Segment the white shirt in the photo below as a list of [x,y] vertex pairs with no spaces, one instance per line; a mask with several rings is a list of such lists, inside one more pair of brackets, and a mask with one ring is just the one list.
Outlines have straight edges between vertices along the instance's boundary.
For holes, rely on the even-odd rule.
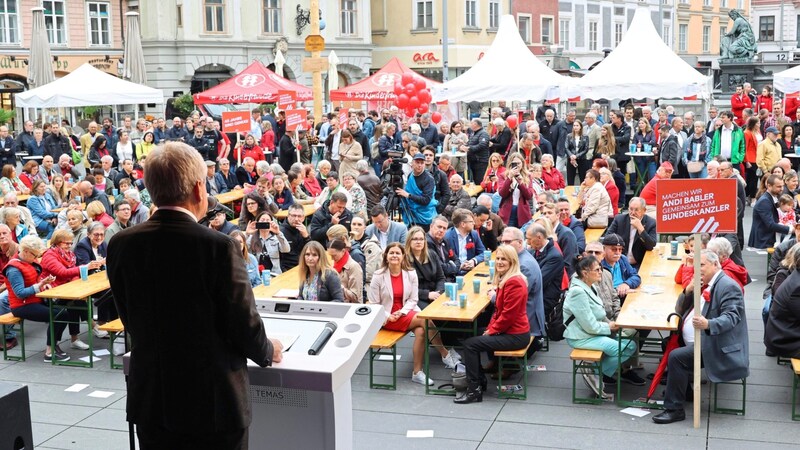
[[458,248],[460,264],[462,264],[467,261],[467,252],[466,247],[468,234],[463,236],[460,231],[456,230],[458,239],[459,249]]
[[720,138],[720,155],[725,158],[730,160],[732,149],[732,137],[733,125],[732,123],[729,128],[724,126],[721,128]]
[[331,154],[331,159],[339,161],[339,147],[341,135],[341,131],[338,131],[333,137],[332,143]]

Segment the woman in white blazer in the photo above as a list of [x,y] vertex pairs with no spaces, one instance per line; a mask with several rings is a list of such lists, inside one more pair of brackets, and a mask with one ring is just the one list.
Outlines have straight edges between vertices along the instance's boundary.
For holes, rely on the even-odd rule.
[[582,188],[579,199],[582,200],[582,212],[581,219],[588,228],[606,228],[609,224],[609,218],[613,218],[613,209],[609,195],[605,188],[599,183],[600,175],[598,171],[591,169],[586,172],[583,183],[581,184]]
[[[409,265],[405,257],[403,246],[398,242],[394,242],[386,246],[381,266],[373,275],[368,294],[369,303],[383,305],[386,318],[383,328],[393,331],[414,331],[415,341],[413,347],[413,362],[412,381],[420,384],[434,385],[433,381],[422,371],[424,351],[426,343],[424,333],[425,321],[416,317],[416,313],[420,311],[417,305],[418,299],[418,278],[416,273]],[[433,324],[429,322],[429,339],[442,357],[442,361],[447,367],[452,369],[460,360],[460,356],[454,351],[445,348]]]

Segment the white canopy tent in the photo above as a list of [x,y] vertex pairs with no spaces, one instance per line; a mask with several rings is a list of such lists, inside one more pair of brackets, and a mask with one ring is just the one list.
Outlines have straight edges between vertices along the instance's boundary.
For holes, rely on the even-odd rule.
[[513,101],[527,101],[556,100],[560,98],[562,86],[572,81],[568,78],[561,76],[541,62],[527,47],[521,38],[513,16],[506,15],[501,18],[500,25],[494,40],[482,58],[475,65],[462,75],[443,84],[432,87],[433,102],[480,101],[506,100]]
[[619,45],[602,61],[582,78],[578,79],[568,91],[568,98],[614,99],[619,98],[694,98],[709,99],[711,90],[711,79],[696,70],[682,59],[661,39],[650,17],[649,8],[638,8],[627,31]]
[[119,105],[153,103],[160,104],[164,101],[162,91],[142,85],[126,81],[101,71],[88,64],[84,64],[70,74],[38,88],[20,93],[15,94],[16,106],[22,108],[50,108],[92,106],[101,105]]
[[797,66],[778,73],[773,75],[773,85],[775,89],[787,94],[794,94],[800,92],[800,66]]

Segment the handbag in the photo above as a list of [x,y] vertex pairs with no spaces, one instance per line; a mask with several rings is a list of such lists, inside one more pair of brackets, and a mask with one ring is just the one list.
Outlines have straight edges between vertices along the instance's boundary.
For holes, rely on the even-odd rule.
[[687,169],[689,173],[697,173],[702,172],[702,171],[705,167],[705,163],[700,161],[689,161],[687,164]]
[[82,157],[81,153],[74,149],[73,148],[71,156],[73,164],[77,165],[81,163],[82,159]]

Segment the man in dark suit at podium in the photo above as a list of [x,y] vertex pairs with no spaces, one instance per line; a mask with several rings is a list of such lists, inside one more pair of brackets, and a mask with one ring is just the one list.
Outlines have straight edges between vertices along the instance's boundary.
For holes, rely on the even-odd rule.
[[[205,185],[205,164],[197,151],[182,142],[169,142],[149,153],[145,182],[152,199],[159,209],[148,221],[118,233],[111,239],[108,249],[108,275],[120,316],[131,341],[131,355],[128,382],[127,420],[137,425],[140,448],[246,449],[251,416],[247,358],[263,368],[281,360],[281,344],[267,339],[262,321],[255,308],[253,293],[238,243],[231,238],[199,224],[197,220],[207,216],[208,200]],[[191,337],[198,345],[187,353],[186,338]]]

